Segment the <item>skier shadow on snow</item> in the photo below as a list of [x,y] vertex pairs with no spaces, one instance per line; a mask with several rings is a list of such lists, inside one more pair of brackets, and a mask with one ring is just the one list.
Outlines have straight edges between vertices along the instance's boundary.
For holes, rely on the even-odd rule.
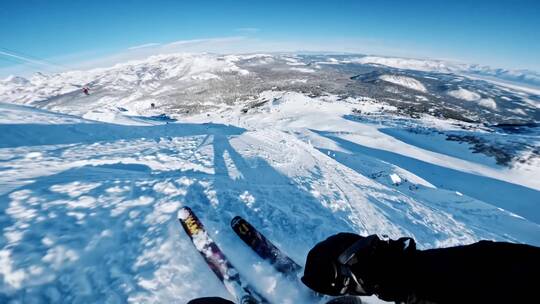
[[[191,188],[192,192],[186,196],[186,200],[195,212],[201,215],[205,222],[218,222],[220,226],[229,226],[229,222],[234,216],[239,215],[247,219],[297,261],[302,262],[311,246],[333,233],[340,231],[354,231],[344,212],[334,212],[323,206],[319,200],[315,199],[311,193],[300,188],[294,181],[271,166],[266,159],[259,157],[244,158],[230,143],[227,135],[214,135],[213,145],[215,174],[211,177],[213,181],[213,188],[216,192],[217,203],[211,201],[205,196],[202,200],[200,194],[203,189]],[[235,246],[237,238],[231,233],[231,237],[226,239],[223,247],[227,249],[228,245]]]
[[[286,176],[275,169],[265,160],[258,157],[246,159],[231,146],[228,137],[241,133],[242,129],[231,127],[208,129],[204,125],[196,128],[200,133],[213,136],[215,174],[196,171],[154,171],[146,165],[121,163],[73,168],[53,175],[36,178],[30,183],[0,196],[0,227],[4,232],[0,238],[1,257],[6,257],[10,268],[4,271],[4,280],[0,287],[0,303],[12,300],[47,302],[124,302],[131,296],[150,292],[138,283],[145,279],[156,280],[156,272],[163,266],[178,267],[177,272],[185,271],[184,263],[189,264],[199,260],[195,250],[189,251],[190,242],[180,231],[175,212],[182,204],[192,206],[209,226],[228,227],[230,219],[238,214],[249,220],[299,262],[302,262],[309,248],[321,239],[339,231],[354,231],[344,215],[328,210],[308,192],[302,189]],[[218,235],[217,240],[233,261],[243,262],[236,253],[239,241],[232,231]],[[181,191],[170,194],[154,190],[155,183],[168,182],[180,186],[179,180],[186,177],[194,182],[186,187],[185,195]],[[123,133],[128,139],[142,135],[138,130],[164,131],[164,127],[141,127],[131,134]],[[175,136],[179,134],[196,135],[192,130],[179,131],[174,128],[165,135]],[[242,178],[231,179],[229,169],[232,161]],[[197,281],[201,274],[187,274],[190,280],[204,286],[204,277]],[[186,277],[176,275],[172,285],[186,283]],[[218,203],[213,202],[206,182],[210,182]],[[255,199],[252,203],[239,197],[246,192]],[[196,297],[197,288],[192,288],[184,296]],[[133,127],[113,126],[123,132]],[[103,136],[101,140],[123,137],[117,134],[109,137]],[[169,252],[160,252],[168,246],[173,249]],[[171,295],[170,300],[177,299],[177,295]],[[44,132],[55,132],[50,129],[44,128]],[[247,265],[240,270],[249,271]]]
[[[214,135],[213,142],[214,164],[215,174],[202,177],[203,180],[209,179],[213,185],[209,188],[198,183],[193,184],[186,195],[186,202],[205,224],[208,231],[217,233],[215,239],[230,260],[248,280],[256,285],[262,284],[261,290],[265,290],[265,279],[260,277],[275,275],[265,270],[261,273],[254,271],[252,266],[261,262],[260,258],[247,248],[231,230],[221,230],[229,225],[234,216],[239,215],[247,219],[273,242],[296,261],[302,264],[310,248],[322,239],[341,231],[355,231],[356,229],[347,219],[349,213],[341,211],[332,211],[324,206],[307,191],[288,177],[278,171],[263,157],[243,157],[231,144],[228,137],[223,135]],[[306,289],[297,284],[291,285],[289,280],[277,280],[273,295],[264,295],[277,301],[283,300],[283,297],[307,303],[305,297],[310,297]],[[197,296],[206,296],[209,294],[201,294]]]
[[76,124],[0,124],[0,148],[13,148],[26,146],[47,145],[73,144],[82,143],[92,143],[103,141],[124,140],[142,138],[175,137],[193,136],[211,134],[237,135],[241,134],[246,130],[234,126],[209,123],[199,124],[179,123],[165,124],[150,126],[142,126],[122,125],[103,123],[78,123]]
[[[522,186],[488,177],[468,173],[437,165],[389,151],[367,147],[344,139],[337,136],[331,132],[312,130],[312,131],[333,141],[339,146],[354,153],[358,153],[370,156],[395,165],[413,173],[429,182],[439,188],[460,192],[466,195],[500,208],[513,212],[540,225],[540,206],[537,204],[540,200],[540,191],[535,190]],[[346,162],[344,165],[349,166]]]

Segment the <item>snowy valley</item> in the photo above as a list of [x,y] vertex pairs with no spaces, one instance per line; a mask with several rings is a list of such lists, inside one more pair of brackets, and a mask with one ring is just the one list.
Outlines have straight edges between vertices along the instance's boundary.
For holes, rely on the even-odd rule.
[[[108,68],[48,75],[39,74],[30,78],[10,77],[0,82],[0,226],[3,232],[0,243],[0,302],[184,303],[197,295],[231,297],[195,250],[176,219],[181,206],[190,206],[201,218],[213,238],[244,277],[273,303],[312,303],[303,284],[289,281],[260,259],[233,234],[228,224],[235,215],[244,217],[302,266],[312,245],[339,231],[415,238],[420,249],[471,243],[484,238],[540,245],[540,90],[467,77],[480,67],[453,67],[436,63],[356,55],[255,54],[249,55],[178,54],[161,55]],[[366,298],[365,303],[381,303],[376,298]],[[535,84],[539,79],[529,76],[527,84]],[[82,93],[82,87],[89,87],[89,95]]]

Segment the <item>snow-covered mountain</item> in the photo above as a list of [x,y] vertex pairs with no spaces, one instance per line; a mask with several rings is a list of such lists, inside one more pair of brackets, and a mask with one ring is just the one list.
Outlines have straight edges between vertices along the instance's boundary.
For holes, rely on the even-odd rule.
[[[0,302],[168,302],[181,303],[198,296],[231,297],[197,253],[176,219],[178,209],[189,205],[206,225],[209,233],[244,277],[273,303],[313,303],[305,287],[282,276],[243,245],[228,225],[236,214],[247,219],[296,261],[302,265],[311,246],[339,231],[414,237],[421,249],[470,243],[483,238],[540,245],[540,166],[537,98],[531,93],[452,75],[403,71],[350,62],[351,58],[334,56],[177,54],[150,58],[105,69],[36,76],[30,79],[8,78],[0,84],[0,108],[0,258]],[[510,117],[529,124],[490,125],[484,122]],[[490,97],[496,108],[479,104]],[[80,90],[84,86],[91,88],[88,97]],[[374,298],[366,298],[365,303],[381,303]]]
[[94,108],[112,104],[120,106],[127,103],[132,104],[144,99],[148,107],[151,97],[158,99],[172,94],[176,91],[184,89],[192,83],[203,82],[207,83],[211,80],[221,80],[217,74],[242,75],[248,72],[237,67],[234,63],[235,57],[219,57],[211,55],[176,54],[153,56],[145,60],[130,62],[116,65],[110,68],[103,68],[86,71],[73,71],[50,75],[38,73],[28,80],[20,77],[10,77],[0,82],[0,101],[28,104],[46,100],[47,104],[43,107],[50,108],[82,97],[82,87],[89,87],[94,94],[84,100],[86,104],[93,104]]
[[[223,55],[207,54],[172,54],[155,56],[146,59],[88,71],[74,71],[51,75],[37,74],[29,79],[10,77],[0,82],[0,101],[30,105],[49,110],[103,120],[103,112],[111,113],[122,111],[126,114],[147,116],[163,114],[178,116],[215,110],[223,106],[253,100],[263,91],[276,89],[308,93],[314,95],[330,93],[346,97],[370,97],[397,107],[401,111],[420,115],[428,111],[433,115],[449,117],[465,121],[492,124],[525,124],[540,121],[540,97],[534,90],[470,79],[456,74],[417,71],[428,70],[444,71],[444,64],[425,61],[403,62],[399,59],[345,55],[326,56],[278,54]],[[460,90],[467,90],[481,97],[475,102],[469,102],[453,93]],[[373,62],[404,68],[399,70],[380,65],[372,65]],[[82,91],[82,87],[89,87],[91,95],[86,96]],[[431,68],[422,68],[420,62]]]

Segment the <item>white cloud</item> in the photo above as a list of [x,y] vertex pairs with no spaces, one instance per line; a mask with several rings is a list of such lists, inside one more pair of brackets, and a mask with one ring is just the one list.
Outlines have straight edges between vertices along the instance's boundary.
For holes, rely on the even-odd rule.
[[[307,51],[320,52],[362,52],[361,46],[374,46],[378,44],[372,40],[356,40],[338,39],[330,43],[316,40],[312,41],[296,41],[298,40],[279,41],[265,40],[253,37],[239,36],[228,36],[226,37],[221,37],[181,40],[163,44],[155,43],[148,43],[127,48],[120,52],[103,56],[98,54],[76,54],[65,56],[65,61],[57,57],[57,61],[64,62],[64,65],[68,65],[70,70],[78,69],[81,70],[100,67],[108,67],[118,63],[146,58],[152,55],[160,54],[183,53],[199,53],[203,52],[224,54],[235,53],[276,52],[303,52]],[[19,75],[30,74],[38,70],[20,65],[4,68],[0,68],[0,76],[5,75],[14,74]],[[259,29],[253,28],[241,28],[237,30],[249,31],[253,32]]]
[[165,47],[182,46],[190,46],[211,45],[227,43],[236,42],[246,39],[242,36],[233,36],[231,37],[223,37],[211,38],[199,39],[185,40],[181,40],[169,43],[165,45],[163,46]]
[[143,59],[152,55],[161,54],[215,52],[213,53],[238,52],[239,48],[236,47],[244,44],[246,37],[236,36],[230,37],[222,37],[186,40],[181,40],[163,44],[155,43],[149,43],[137,46],[131,47],[122,52],[117,53],[90,60],[80,61],[71,67],[78,69],[86,69],[100,67],[107,67],[115,64],[133,60]]
[[[306,39],[301,41],[292,39],[286,40],[268,40],[250,36],[247,32],[253,32],[259,29],[245,27],[236,30],[246,32],[245,36],[232,36],[182,40],[166,43],[148,43],[127,48],[117,53],[107,55],[89,52],[54,58],[55,62],[62,62],[63,66],[69,66],[69,68],[54,68],[55,71],[63,70],[86,69],[101,67],[108,67],[125,61],[143,59],[155,54],[188,53],[214,53],[223,54],[269,52],[290,52],[337,53],[378,54],[392,56],[417,58],[422,57],[428,57],[426,53],[419,51],[414,54],[410,53],[411,46],[393,43],[384,40],[374,39],[330,38],[324,40]],[[50,72],[52,67],[35,62],[31,66],[30,61],[39,61],[32,58],[27,58],[27,63],[0,68],[0,78],[11,74],[25,76],[37,71]],[[11,59],[23,60],[15,57]],[[19,57],[19,54],[11,54]]]
[[144,44],[131,47],[128,48],[128,50],[132,50],[144,48],[152,47],[160,45],[159,43],[148,43]]
[[247,34],[251,34],[256,33],[262,31],[258,28],[252,27],[241,27],[243,28],[239,28],[235,29],[235,31]]

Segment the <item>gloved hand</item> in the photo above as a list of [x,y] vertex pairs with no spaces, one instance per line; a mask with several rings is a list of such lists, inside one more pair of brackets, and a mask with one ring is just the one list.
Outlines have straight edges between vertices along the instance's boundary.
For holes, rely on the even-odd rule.
[[234,303],[228,300],[222,298],[216,297],[203,297],[205,298],[200,298],[194,299],[188,302],[187,304],[234,304]]
[[412,292],[410,284],[413,280],[414,272],[412,260],[413,256],[416,252],[416,246],[415,241],[411,238],[401,238],[397,240],[382,240],[378,238],[369,249],[359,251],[356,256],[357,260],[355,264],[351,265],[352,272],[363,281],[366,289],[375,294],[381,299],[386,301],[405,302]]
[[354,244],[363,240],[369,241],[367,239],[358,235],[350,233],[339,233],[317,244],[308,254],[306,264],[304,271],[304,275],[301,280],[308,287],[320,293],[334,296],[343,295],[344,279],[339,270],[340,263],[338,262],[339,256]]
[[[377,294],[380,298],[397,301],[407,297],[408,292],[406,280],[408,273],[407,259],[416,250],[414,240],[409,238],[402,238],[396,241],[390,240],[382,240],[376,235],[365,237],[350,233],[339,233],[319,243],[309,252],[302,280],[308,287],[320,293],[331,295],[353,294],[360,295],[366,295]],[[340,270],[341,264],[338,260],[346,254],[349,262],[343,267],[348,267],[356,279],[352,281],[359,284],[361,288],[352,288],[345,286],[347,274]]]

